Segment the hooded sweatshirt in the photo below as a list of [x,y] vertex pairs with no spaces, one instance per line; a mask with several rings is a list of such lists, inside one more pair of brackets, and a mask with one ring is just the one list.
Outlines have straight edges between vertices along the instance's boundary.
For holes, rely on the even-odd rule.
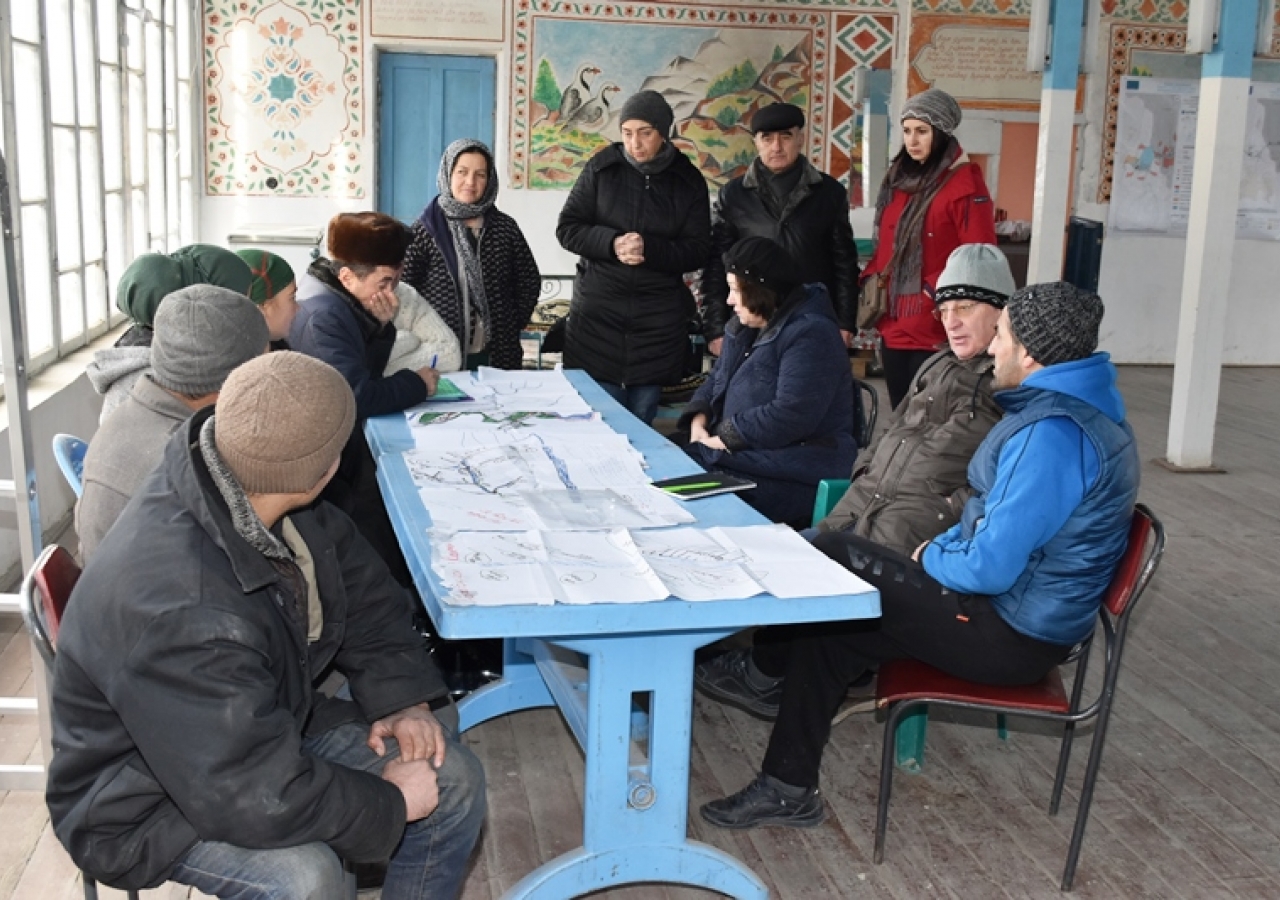
[[86,375],[95,391],[104,398],[99,420],[100,424],[127,398],[139,377],[150,368],[150,346],[118,346],[97,351],[86,369]]

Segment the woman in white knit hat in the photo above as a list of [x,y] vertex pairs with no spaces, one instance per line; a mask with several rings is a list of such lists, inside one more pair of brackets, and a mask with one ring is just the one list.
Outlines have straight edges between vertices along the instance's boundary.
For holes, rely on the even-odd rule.
[[885,174],[876,203],[876,247],[862,279],[881,278],[888,297],[887,311],[875,322],[883,341],[882,353],[889,399],[894,408],[909,392],[911,381],[921,364],[946,343],[946,334],[934,315],[933,291],[950,255],[959,245],[972,243],[995,244],[994,208],[980,168],[965,153],[953,135],[963,116],[956,99],[939,89],[929,89],[907,100],[900,117],[904,145]]

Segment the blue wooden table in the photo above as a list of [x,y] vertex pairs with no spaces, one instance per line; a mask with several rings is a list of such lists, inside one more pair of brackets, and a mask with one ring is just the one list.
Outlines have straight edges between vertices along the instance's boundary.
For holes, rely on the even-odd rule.
[[[504,678],[469,695],[458,705],[462,730],[513,711],[557,705],[585,753],[584,845],[541,866],[514,886],[506,897],[558,900],[632,882],[670,882],[699,886],[739,898],[765,898],[768,891],[756,875],[737,859],[687,836],[694,650],[750,626],[878,617],[879,595],[873,588],[856,595],[781,600],[768,595],[733,601],[690,602],[673,599],[648,603],[484,608],[456,606],[441,601],[445,591],[430,566],[429,519],[399,452],[413,447],[403,415],[370,420],[365,431],[378,463],[378,478],[395,528],[419,592],[440,635],[447,638],[504,638]],[[644,454],[656,479],[701,471],[685,454],[614,402],[583,372],[566,373],[581,395]],[[761,524],[766,521],[735,496],[723,495],[690,503],[699,527]],[[638,701],[647,701],[648,719],[632,716]]]

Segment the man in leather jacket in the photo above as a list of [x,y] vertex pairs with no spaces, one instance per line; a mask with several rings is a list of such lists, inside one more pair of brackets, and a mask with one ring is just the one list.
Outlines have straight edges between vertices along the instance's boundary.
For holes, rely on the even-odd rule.
[[[169,440],[160,467],[141,485],[88,564],[71,596],[59,630],[52,693],[53,746],[46,797],[56,835],[84,873],[120,889],[143,889],[174,880],[213,895],[252,898],[341,896],[344,878],[342,861],[373,864],[388,860],[384,897],[457,897],[484,815],[484,776],[479,762],[436,717],[457,719],[440,674],[412,629],[405,594],[347,516],[317,497],[334,473],[357,414],[352,391],[336,369],[302,354],[283,351],[259,357],[231,372],[216,404],[197,413]],[[351,700],[323,696],[316,687],[332,671],[346,676]]]
[[701,278],[704,332],[711,353],[718,356],[725,325],[730,316],[727,305],[728,289],[722,257],[736,242],[749,237],[765,237],[783,246],[798,263],[803,283],[824,283],[832,302],[847,345],[855,330],[859,271],[857,251],[849,218],[849,193],[834,178],[817,170],[803,155],[805,115],[801,109],[789,103],[774,103],[757,110],[750,123],[758,155],[744,175],[729,182],[721,190],[712,210],[712,251]]

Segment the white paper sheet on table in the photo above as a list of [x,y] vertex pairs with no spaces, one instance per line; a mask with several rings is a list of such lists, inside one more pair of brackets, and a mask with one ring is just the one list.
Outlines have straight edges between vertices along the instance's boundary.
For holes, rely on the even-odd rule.
[[[626,530],[607,532],[578,532],[462,533],[438,536],[433,545],[432,566],[450,591],[447,601],[473,605],[503,605],[519,603],[545,603],[548,596],[564,603],[631,603],[665,599],[670,594],[660,578],[649,567]],[[542,580],[533,575],[532,568],[541,568]],[[523,589],[530,592],[526,598],[518,592]]]
[[863,592],[869,588],[866,582],[818,551],[796,532],[782,524],[736,527],[718,527],[707,529],[708,533],[726,545],[740,548],[745,557],[744,567],[771,594],[780,598],[823,596]]
[[766,589],[743,567],[745,556],[737,547],[727,546],[704,530],[688,528],[637,532],[631,536],[644,558],[674,596],[684,600],[694,601],[742,599],[764,593]]
[[420,499],[432,520],[432,529],[449,532],[468,531],[516,531],[539,530],[544,526],[529,507],[505,497],[480,492],[472,493],[446,488],[423,488],[419,490]]
[[421,414],[425,412],[467,412],[486,411],[502,414],[538,411],[566,415],[588,414],[592,409],[560,371],[525,372],[482,367],[475,373],[466,372],[450,373],[449,378],[456,388],[472,399],[440,401],[429,399],[407,412],[410,424],[423,424]]
[[510,411],[495,408],[466,410],[455,409],[456,405],[439,404],[430,408],[417,407],[406,411],[406,418],[413,432],[422,429],[495,429],[519,436],[536,430],[544,434],[561,433],[579,435],[595,433],[604,434],[613,432],[596,412],[566,413],[530,410]]
[[533,492],[520,492],[516,495],[536,514],[544,530],[594,530],[620,528],[638,529],[662,527],[694,521],[694,517],[681,507],[677,501],[664,497],[646,498],[646,502],[636,502],[635,497],[653,492],[645,488],[636,487],[629,490],[625,488],[592,490]]
[[513,433],[509,430],[494,427],[482,428],[411,428],[416,451],[428,453],[443,453],[455,451],[472,451],[489,448],[509,446],[515,442],[530,440],[541,442],[552,453],[562,459],[589,459],[598,454],[621,455],[632,458],[640,465],[644,465],[643,455],[630,444],[625,435],[616,433],[602,422],[599,429],[577,430],[569,433],[543,434],[536,430]]
[[638,510],[652,523],[651,527],[662,525],[682,525],[694,522],[696,518],[684,504],[661,491],[653,489],[651,483],[640,485],[619,485],[612,488],[613,492],[622,498],[634,508]]
[[449,591],[447,602],[457,605],[483,606],[532,605],[552,605],[557,599],[542,565],[535,562],[515,565],[497,566],[454,564],[435,565],[435,570]]
[[476,565],[493,566],[522,564],[548,561],[548,553],[541,532],[535,530],[515,532],[459,532],[448,534],[442,531],[433,531],[432,552],[433,565]]
[[560,370],[527,371],[521,370],[511,371],[482,366],[476,374],[475,382],[491,392],[497,408],[511,412],[526,410],[553,411],[564,414],[571,414],[589,412],[591,408],[572,385]]
[[620,603],[644,602],[665,599],[670,593],[646,562],[627,531],[619,529],[607,532],[548,532],[543,534],[550,561],[548,566],[556,583],[558,596],[563,602],[585,604],[605,602]]
[[[577,489],[604,489],[615,485],[636,487],[647,484],[648,480],[632,452],[618,450],[614,444],[597,445],[593,443],[584,448],[575,448],[563,441],[552,443],[533,435],[500,445],[475,449],[421,450],[405,451],[402,455],[411,477],[417,487],[448,487],[490,493],[513,494],[519,491],[547,491]],[[568,452],[572,458],[562,458],[561,452]]]

